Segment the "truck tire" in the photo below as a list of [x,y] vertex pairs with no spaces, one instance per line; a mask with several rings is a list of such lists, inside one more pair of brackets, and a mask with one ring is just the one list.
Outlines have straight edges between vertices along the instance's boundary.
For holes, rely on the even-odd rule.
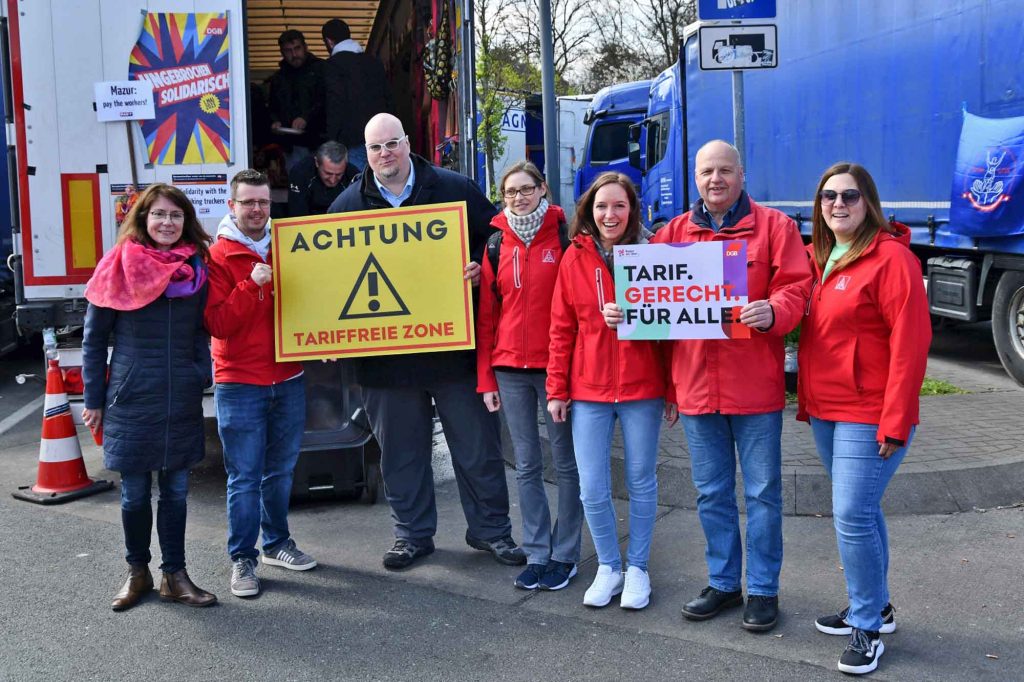
[[1001,362],[1009,375],[1024,386],[1024,271],[1004,271],[1000,278],[995,291],[992,314],[992,329],[994,342]]

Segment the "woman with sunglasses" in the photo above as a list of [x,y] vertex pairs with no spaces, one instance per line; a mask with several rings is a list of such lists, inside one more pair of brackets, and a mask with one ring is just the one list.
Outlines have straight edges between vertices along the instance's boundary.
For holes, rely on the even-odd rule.
[[[95,432],[102,428],[105,468],[121,472],[121,513],[128,567],[128,578],[112,602],[114,612],[131,608],[155,587],[149,568],[152,525],[151,489],[153,472],[157,472],[159,494],[155,521],[162,555],[160,598],[193,606],[210,606],[217,598],[194,584],[186,571],[184,547],[189,469],[205,456],[205,443],[202,401],[203,389],[212,384],[209,339],[203,328],[203,313],[207,296],[208,236],[199,222],[190,200],[176,187],[160,183],[149,185],[126,215],[115,245],[102,257],[85,289],[88,302],[83,335],[84,423]],[[112,348],[108,364],[108,343]]]
[[[599,561],[596,577],[584,596],[584,605],[602,608],[621,592],[620,607],[640,610],[648,605],[651,591],[648,562],[657,506],[657,452],[661,414],[671,426],[679,417],[674,403],[664,398],[671,393],[659,343],[652,341],[618,341],[616,330],[605,325],[603,308],[616,300],[612,266],[614,246],[646,243],[649,235],[640,226],[640,206],[632,181],[624,174],[611,172],[600,175],[578,202],[577,211],[568,233],[573,241],[562,260],[552,302],[547,386],[548,410],[555,422],[565,422],[572,403],[572,431],[584,511]],[[616,418],[622,427],[626,485],[629,496],[629,539],[627,553],[628,568],[623,576],[611,487],[610,452]]]
[[523,532],[522,546],[527,556],[527,565],[513,583],[522,590],[560,590],[577,574],[583,516],[570,424],[547,415],[547,428],[558,487],[557,517],[552,523],[543,477],[544,468],[537,417],[538,405],[544,406],[552,295],[566,238],[565,215],[560,207],[549,204],[548,188],[542,174],[532,162],[522,160],[506,170],[499,186],[506,206],[490,223],[500,231],[491,236],[482,266],[477,334],[478,389],[489,412],[504,410],[514,450]]
[[879,635],[896,629],[887,583],[889,548],[881,498],[913,440],[931,333],[929,310],[919,261],[909,248],[910,231],[904,225],[885,221],[874,180],[861,165],[843,162],[828,168],[820,180],[814,204],[812,242],[808,249],[815,274],[815,284],[802,326],[799,353],[799,419],[810,421],[819,455],[831,479],[834,523],[850,604],[834,615],[819,617],[814,624],[822,633],[851,636],[837,666],[845,673],[862,674],[874,671],[885,648]]

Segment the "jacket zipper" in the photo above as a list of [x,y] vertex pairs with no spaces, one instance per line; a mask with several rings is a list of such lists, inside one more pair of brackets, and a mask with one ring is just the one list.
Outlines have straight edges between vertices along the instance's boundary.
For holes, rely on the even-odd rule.
[[[613,345],[614,360],[612,364],[613,370],[613,402],[618,404],[620,391],[619,388],[619,375],[620,371],[619,360],[619,345],[617,340]],[[599,315],[603,316],[603,310],[606,301],[603,289],[603,268],[599,267],[595,269],[595,279],[598,302]]]
[[528,302],[528,296],[529,288],[523,286],[523,280],[525,277],[525,270],[528,266],[528,254],[525,259],[525,263],[522,267],[522,273],[520,270],[520,249],[518,245],[513,248],[513,270],[514,286],[521,290],[523,317],[523,322],[522,347],[524,355],[523,369],[529,368],[526,355],[529,349],[527,337],[528,333],[528,313],[529,309]]
[[172,327],[172,299],[167,298],[167,340],[166,347],[167,369],[167,412],[165,420],[165,444],[163,470],[168,468],[168,456],[170,441],[169,429],[172,412],[172,384],[173,380],[171,366],[171,348],[173,336],[171,335]]

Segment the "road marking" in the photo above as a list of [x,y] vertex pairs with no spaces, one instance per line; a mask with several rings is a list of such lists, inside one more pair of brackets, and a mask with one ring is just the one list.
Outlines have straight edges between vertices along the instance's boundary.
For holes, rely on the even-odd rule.
[[23,419],[42,408],[45,400],[45,395],[41,395],[12,414],[0,421],[0,435],[2,435],[22,421]]

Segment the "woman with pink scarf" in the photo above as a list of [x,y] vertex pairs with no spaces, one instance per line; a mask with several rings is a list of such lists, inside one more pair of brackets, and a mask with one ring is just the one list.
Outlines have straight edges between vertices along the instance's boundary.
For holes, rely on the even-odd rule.
[[[160,183],[146,188],[124,219],[115,246],[103,256],[86,288],[87,309],[83,342],[83,372],[85,387],[84,423],[95,431],[102,428],[105,467],[121,473],[121,508],[129,576],[111,604],[114,611],[128,610],[154,589],[154,581],[149,569],[153,515],[151,503],[152,472],[157,472],[159,495],[156,518],[163,574],[159,598],[195,606],[214,605],[216,597],[194,585],[185,570],[184,540],[189,469],[205,456],[202,404],[203,389],[212,384],[208,336],[203,329],[209,236],[205,232],[189,199],[176,187]],[[113,346],[108,364],[108,346]]]

